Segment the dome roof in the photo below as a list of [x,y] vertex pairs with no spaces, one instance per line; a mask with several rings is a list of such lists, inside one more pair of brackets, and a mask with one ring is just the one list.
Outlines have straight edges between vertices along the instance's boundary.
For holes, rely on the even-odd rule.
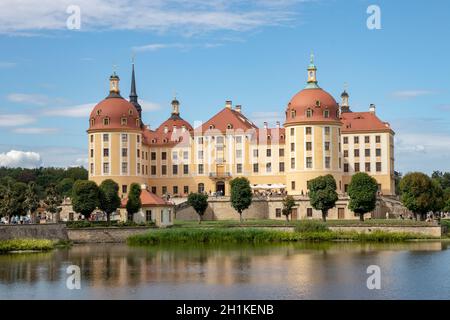
[[123,98],[119,96],[120,97],[108,97],[95,106],[90,115],[90,125],[89,130],[122,129],[127,129],[140,130],[140,123],[139,114],[134,105]]
[[339,106],[333,97],[328,92],[318,87],[317,88],[305,89],[299,92],[292,98],[287,107],[286,112],[286,124],[306,121],[310,122],[319,121],[339,121]]

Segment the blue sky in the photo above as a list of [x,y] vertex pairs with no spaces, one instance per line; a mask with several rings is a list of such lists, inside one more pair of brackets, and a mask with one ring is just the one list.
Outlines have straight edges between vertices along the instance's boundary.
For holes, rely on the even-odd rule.
[[[253,1],[231,0],[168,0],[164,1],[122,0],[42,0],[39,5],[30,0],[2,0],[0,7],[0,165],[20,165],[69,166],[85,163],[87,157],[86,136],[89,110],[108,94],[108,78],[115,64],[121,80],[122,96],[129,96],[131,57],[135,52],[138,93],[144,104],[144,122],[154,128],[169,116],[171,100],[175,91],[181,103],[182,116],[192,123],[207,119],[221,109],[227,99],[243,106],[243,112],[256,122],[283,120],[284,108],[292,96],[304,87],[310,52],[315,52],[319,84],[338,100],[346,82],[353,111],[366,111],[370,103],[376,104],[378,117],[391,123],[396,133],[396,170],[404,173],[415,170],[429,173],[435,170],[450,171],[450,95],[449,91],[450,61],[449,57],[450,3],[444,0],[416,1],[314,0],[267,0]],[[369,30],[366,25],[368,5],[377,4],[381,10],[381,30]],[[78,5],[81,11],[81,30],[69,30],[66,26],[69,5]]]

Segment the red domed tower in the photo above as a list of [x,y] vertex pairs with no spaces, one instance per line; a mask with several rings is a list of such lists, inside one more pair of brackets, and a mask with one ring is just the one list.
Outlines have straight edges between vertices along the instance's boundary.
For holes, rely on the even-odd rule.
[[288,191],[292,194],[305,194],[307,190],[307,182],[317,176],[331,174],[335,177],[339,193],[342,187],[342,165],[340,139],[342,124],[339,117],[339,107],[335,99],[327,92],[318,86],[317,77],[317,70],[312,57],[307,70],[307,86],[295,95],[288,104],[286,111],[286,120],[284,125],[286,129],[286,145],[290,158],[286,176]]
[[110,91],[108,96],[94,107],[90,115],[89,122],[88,136],[89,154],[89,179],[94,181],[99,184],[106,179],[112,178],[119,184],[121,194],[126,194],[128,190],[128,186],[133,182],[144,183],[145,179],[140,169],[141,158],[137,155],[142,148],[142,134],[140,114],[134,104],[124,99],[120,94],[119,83],[120,79],[114,71],[110,78]]

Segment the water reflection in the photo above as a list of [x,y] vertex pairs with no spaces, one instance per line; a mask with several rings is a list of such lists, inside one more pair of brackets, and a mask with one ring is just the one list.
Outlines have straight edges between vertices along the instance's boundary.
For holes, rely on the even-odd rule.
[[[449,298],[450,280],[446,275],[450,264],[450,253],[445,242],[415,242],[393,244],[307,243],[261,246],[196,246],[188,245],[143,247],[129,247],[125,245],[80,245],[47,253],[0,255],[0,298],[4,299],[29,297],[36,298],[56,297],[61,299],[68,298],[138,299],[142,298],[203,299],[223,298],[248,299],[297,299],[306,298],[310,299],[329,298],[337,299],[358,298],[405,298],[414,297],[409,291],[416,286],[430,291],[428,297]],[[366,267],[373,263],[382,267],[384,290],[371,291],[366,288]],[[70,265],[79,265],[82,273],[82,290],[66,290],[65,283],[67,278],[66,269]]]

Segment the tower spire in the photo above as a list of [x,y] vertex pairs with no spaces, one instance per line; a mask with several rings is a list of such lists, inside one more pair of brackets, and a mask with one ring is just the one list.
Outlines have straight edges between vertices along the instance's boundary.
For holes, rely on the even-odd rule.
[[315,54],[311,53],[310,58],[310,63],[307,69],[308,75],[307,80],[308,78],[307,83],[306,89],[312,89],[319,88],[317,81],[316,75],[317,69],[316,65],[314,63],[314,55]]
[[131,87],[130,94],[129,96],[130,100],[129,100],[135,107],[139,114],[139,118],[141,119],[141,124],[142,122],[142,108],[139,103],[138,101],[138,97],[136,87],[135,74],[135,70],[134,65],[135,67],[134,60],[134,55],[132,58],[132,68]]

